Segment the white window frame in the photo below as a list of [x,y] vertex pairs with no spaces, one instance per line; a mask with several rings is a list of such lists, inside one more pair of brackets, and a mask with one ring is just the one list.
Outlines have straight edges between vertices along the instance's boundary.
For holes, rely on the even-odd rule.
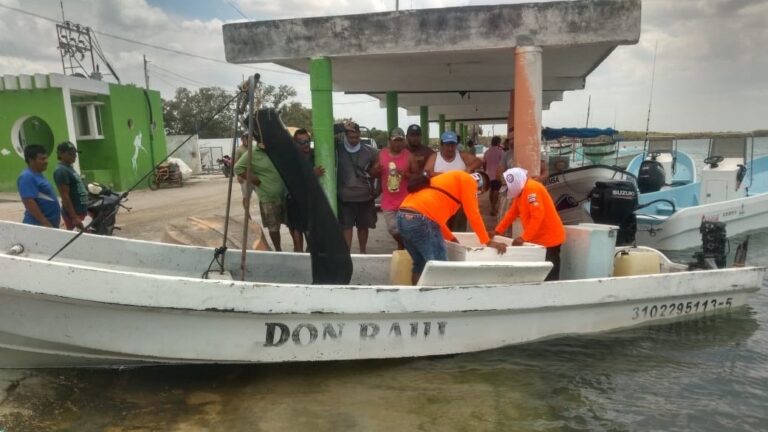
[[[75,122],[76,138],[78,140],[88,140],[103,139],[103,125],[101,122],[101,116],[97,114],[96,106],[100,107],[105,104],[101,102],[97,102],[91,101],[89,102],[76,102],[72,103],[74,110],[73,114]],[[77,118],[77,108],[85,106],[87,110],[87,115],[90,135],[81,135],[80,126],[79,118]],[[101,135],[97,132],[101,130]]]

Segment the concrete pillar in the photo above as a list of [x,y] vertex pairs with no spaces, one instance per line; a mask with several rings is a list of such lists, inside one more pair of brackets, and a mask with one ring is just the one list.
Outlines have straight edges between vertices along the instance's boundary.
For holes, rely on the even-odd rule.
[[337,210],[336,177],[336,163],[333,127],[334,121],[332,103],[332,66],[330,58],[324,57],[318,57],[310,59],[310,84],[312,103],[312,121],[314,138],[315,165],[325,167],[326,174],[318,179],[335,214]]
[[513,129],[514,127],[514,109],[515,105],[514,100],[515,94],[514,90],[510,91],[509,105],[509,109],[507,123],[507,131],[504,132],[508,133],[509,129]]
[[458,127],[458,131],[455,131],[460,137],[459,143],[457,144],[461,145],[463,142],[465,138],[464,131],[464,123],[462,122],[460,122]]
[[446,122],[444,114],[439,114],[439,135],[442,135],[445,131],[445,122]]
[[537,177],[540,173],[541,122],[542,108],[542,48],[533,46],[516,47],[515,53],[514,102],[514,159],[517,165],[527,170],[530,177]]
[[389,134],[394,128],[398,126],[398,96],[397,92],[387,92],[386,95],[387,117],[387,133]]
[[429,115],[428,106],[420,106],[420,126],[422,130],[422,143],[429,146]]
[[457,123],[455,120],[451,120],[450,123],[450,131],[453,131],[455,134],[457,131]]

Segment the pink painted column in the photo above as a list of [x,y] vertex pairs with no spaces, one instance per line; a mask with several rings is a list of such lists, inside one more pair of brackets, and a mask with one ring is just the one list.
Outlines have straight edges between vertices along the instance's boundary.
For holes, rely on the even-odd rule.
[[516,165],[527,170],[529,177],[537,177],[540,173],[540,164],[542,97],[542,48],[533,46],[516,47],[515,53],[514,104],[514,157]]

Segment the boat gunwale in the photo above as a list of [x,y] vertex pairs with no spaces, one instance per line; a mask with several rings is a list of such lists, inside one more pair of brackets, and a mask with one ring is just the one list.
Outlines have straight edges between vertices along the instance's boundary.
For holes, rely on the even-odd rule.
[[[71,302],[84,302],[114,306],[181,311],[225,312],[255,314],[395,314],[517,311],[526,312],[550,307],[561,308],[676,297],[706,295],[715,293],[759,291],[767,269],[761,266],[643,275],[501,285],[438,286],[432,287],[381,285],[321,285],[210,280],[132,272],[44,261],[32,258],[0,255],[0,259],[32,266],[48,266],[66,274],[74,268],[95,274],[97,278],[122,275],[123,284],[136,280],[145,281],[130,288],[121,286],[95,287],[84,293],[81,286],[69,287],[63,292],[56,292],[56,288],[25,288],[2,285],[0,291],[23,296],[33,295]],[[661,296],[645,283],[635,288],[627,288],[621,293],[607,293],[599,288],[612,281],[623,280],[633,285],[632,280],[674,278]],[[688,279],[700,280],[702,274],[730,275],[729,288],[703,288],[683,282]],[[169,281],[177,283],[158,297],[156,284]],[[573,290],[579,291],[578,301],[573,299],[565,304],[561,301]],[[192,297],[190,289],[196,289],[198,301],[195,306],[188,297]],[[355,297],[345,305],[339,306],[338,298]],[[518,301],[508,305],[501,301],[504,297]],[[473,308],[466,302],[481,296]],[[437,307],[441,299],[450,303],[445,307]],[[677,280],[679,290],[673,289]],[[312,309],[306,307],[310,304],[316,304]],[[524,297],[514,294],[532,294]],[[141,301],[128,301],[134,297]],[[156,295],[148,299],[149,293]],[[520,293],[531,288],[535,290]]]

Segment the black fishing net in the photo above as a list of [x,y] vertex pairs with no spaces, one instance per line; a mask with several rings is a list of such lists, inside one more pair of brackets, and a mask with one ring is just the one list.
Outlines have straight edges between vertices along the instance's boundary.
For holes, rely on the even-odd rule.
[[254,129],[258,133],[257,123],[259,125],[265,149],[283,180],[289,193],[297,203],[299,217],[308,230],[307,236],[311,257],[313,284],[349,284],[353,269],[349,251],[338,221],[307,159],[301,156],[297,147],[274,109],[262,109],[257,112],[258,122],[254,122]]

